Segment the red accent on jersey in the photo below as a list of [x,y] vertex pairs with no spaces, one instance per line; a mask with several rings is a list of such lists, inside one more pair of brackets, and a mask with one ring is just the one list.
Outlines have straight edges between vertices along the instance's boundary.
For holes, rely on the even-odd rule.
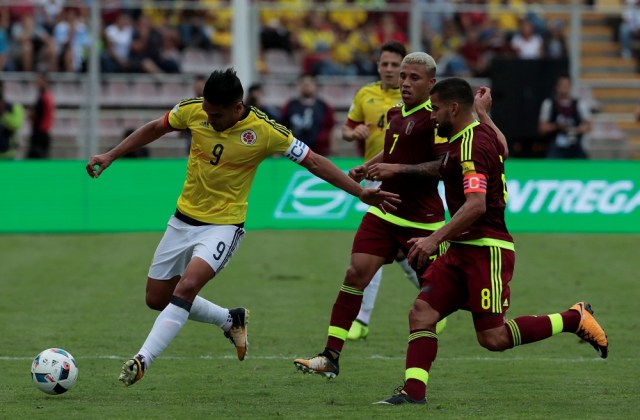
[[463,182],[464,194],[473,193],[486,193],[487,189],[487,180],[485,174],[469,174],[464,176]]
[[352,120],[348,118],[347,117],[346,124],[347,126],[351,128],[354,128],[361,124],[363,124],[363,122],[357,122]]
[[166,112],[163,120],[165,128],[176,130],[170,125],[169,120],[169,116],[170,112]]

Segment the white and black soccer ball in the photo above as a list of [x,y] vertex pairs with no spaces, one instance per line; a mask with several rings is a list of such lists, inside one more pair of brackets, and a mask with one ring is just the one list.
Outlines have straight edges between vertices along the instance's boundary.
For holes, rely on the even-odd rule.
[[55,395],[64,393],[73,387],[77,381],[78,373],[78,369],[75,360],[71,354],[64,350],[57,348],[49,348],[37,355],[33,361],[31,369],[32,378],[37,388],[46,393]]

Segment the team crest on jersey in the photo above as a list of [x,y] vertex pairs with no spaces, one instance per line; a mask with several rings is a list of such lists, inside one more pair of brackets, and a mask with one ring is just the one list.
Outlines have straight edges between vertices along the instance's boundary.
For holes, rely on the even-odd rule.
[[405,132],[406,135],[410,135],[414,126],[415,126],[415,122],[412,120],[413,121],[409,121],[409,123],[407,125]]
[[252,130],[246,130],[241,133],[241,139],[242,143],[248,146],[255,144],[257,140],[257,136],[255,132]]
[[201,123],[200,121],[200,126],[207,128],[211,127],[210,126],[208,122],[209,121],[202,121]]

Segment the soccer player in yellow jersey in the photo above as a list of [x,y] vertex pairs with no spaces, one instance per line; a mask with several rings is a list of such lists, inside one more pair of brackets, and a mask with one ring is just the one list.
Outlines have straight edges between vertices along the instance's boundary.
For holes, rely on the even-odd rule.
[[347,116],[347,119],[342,129],[342,138],[347,141],[357,141],[359,145],[364,145],[364,160],[368,161],[377,155],[383,150],[387,110],[402,101],[398,83],[401,62],[406,54],[406,50],[403,44],[395,41],[390,41],[381,45],[377,65],[377,69],[381,80],[366,85],[359,89],[355,95]]
[[212,72],[205,84],[203,97],[181,101],[163,117],[143,125],[108,152],[91,157],[86,166],[89,176],[96,178],[118,158],[160,138],[171,131],[190,129],[192,137],[185,182],[174,214],[170,219],[164,235],[156,250],[147,278],[146,303],[150,308],[161,311],[139,352],[123,364],[119,379],[127,386],[139,381],[151,364],[169,344],[189,319],[219,326],[236,348],[238,360],[243,360],[247,350],[247,325],[250,312],[245,308],[225,309],[199,296],[199,291],[227,265],[243,238],[249,191],[259,164],[268,157],[278,153],[308,169],[312,173],[339,188],[384,211],[394,210],[399,201],[397,194],[388,193],[376,188],[364,188],[345,174],[327,159],[315,153],[293,136],[287,128],[268,119],[261,110],[243,104],[243,88],[233,69]]
[[[388,122],[386,118],[388,110],[402,101],[399,85],[399,76],[402,59],[406,56],[406,49],[402,43],[395,41],[389,41],[381,45],[377,65],[380,80],[366,85],[359,89],[355,96],[342,129],[343,139],[347,141],[357,141],[359,146],[364,144],[364,159],[366,163],[383,151],[385,132]],[[382,277],[382,268],[377,271],[364,291],[362,303],[360,310],[347,335],[347,339],[354,340],[365,339],[369,333],[369,324]],[[418,288],[419,281],[415,272],[409,264],[404,254],[400,253],[396,260],[403,270],[408,279]],[[365,178],[364,183],[365,187],[378,187],[382,182]],[[438,326],[443,328],[446,319]]]

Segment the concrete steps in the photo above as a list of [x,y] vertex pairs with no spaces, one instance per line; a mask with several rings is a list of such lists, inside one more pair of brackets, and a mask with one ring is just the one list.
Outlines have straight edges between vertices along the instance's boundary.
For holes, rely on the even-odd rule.
[[590,90],[592,98],[599,106],[599,113],[594,116],[594,135],[597,139],[594,146],[602,149],[605,156],[636,159],[640,159],[640,122],[635,121],[635,113],[640,103],[640,75],[637,71],[637,62],[633,59],[624,59],[620,57],[620,47],[613,39],[613,32],[608,20],[611,15],[596,12],[583,15],[581,31],[582,39],[580,50],[581,54],[580,73],[582,87]]

